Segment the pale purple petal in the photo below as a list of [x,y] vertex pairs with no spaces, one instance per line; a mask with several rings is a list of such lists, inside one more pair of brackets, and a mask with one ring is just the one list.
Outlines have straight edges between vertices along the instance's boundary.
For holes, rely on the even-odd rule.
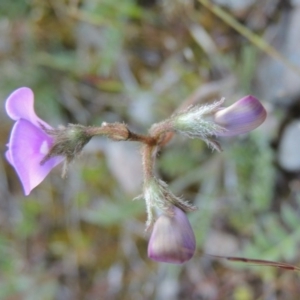
[[227,130],[218,134],[220,136],[232,136],[249,132],[253,130],[263,123],[266,118],[266,111],[258,99],[253,96],[249,95],[244,97],[227,108],[221,109],[214,114],[214,122]]
[[62,157],[55,157],[50,159],[41,166],[40,163],[47,153],[52,145],[53,141],[42,129],[33,125],[28,120],[20,119],[15,124],[12,130],[8,146],[9,148],[5,156],[15,169],[20,179],[24,189],[25,195],[29,194],[33,188],[37,186],[47,175],[53,167],[60,163],[63,159]]
[[29,121],[33,124],[39,127],[39,122],[48,128],[52,128],[37,116],[34,110],[34,95],[31,89],[26,87],[21,87],[13,92],[6,101],[6,111],[10,118],[14,120],[24,119]]
[[181,209],[174,207],[174,216],[170,216],[165,214],[160,215],[156,222],[155,222],[148,246],[148,256],[155,261],[180,264],[191,259],[195,251],[196,245],[194,233],[186,215]]

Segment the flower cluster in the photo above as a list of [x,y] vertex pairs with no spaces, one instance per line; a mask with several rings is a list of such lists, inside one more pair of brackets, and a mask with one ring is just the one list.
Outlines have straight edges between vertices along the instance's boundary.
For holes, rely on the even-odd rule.
[[[146,181],[144,187],[144,195],[146,202],[148,214],[148,219],[146,224],[146,228],[153,228],[148,247],[148,256],[155,261],[173,263],[182,263],[189,260],[192,257],[196,247],[194,234],[185,212],[193,210],[196,208],[181,199],[173,195],[168,188],[167,184],[157,179],[151,174],[152,178]],[[224,99],[210,105],[202,106],[192,106],[176,114],[169,119],[153,127],[153,131],[158,131],[163,127],[167,131],[175,131],[184,135],[190,138],[200,138],[206,142],[211,148],[220,151],[221,147],[214,137],[228,137],[246,133],[251,131],[263,123],[266,117],[266,112],[259,100],[250,95],[244,97],[232,105],[226,108],[222,107]],[[159,216],[155,222],[153,220],[153,210],[159,210]],[[154,181],[157,185],[152,185]]]
[[144,172],[144,196],[146,204],[148,217],[146,227],[152,231],[148,247],[148,256],[155,261],[180,264],[191,259],[196,249],[196,243],[194,233],[185,212],[194,211],[195,207],[173,194],[168,188],[167,184],[155,176],[154,165],[157,150],[162,144],[168,133],[179,133],[191,138],[199,138],[203,140],[213,149],[222,150],[215,137],[227,137],[250,132],[264,122],[266,115],[266,111],[259,101],[254,96],[246,96],[227,108],[223,107],[224,99],[209,105],[201,106],[197,105],[189,107],[175,114],[168,119],[151,127],[148,135],[140,135],[130,131],[124,123],[104,123],[99,127],[87,127],[80,125],[69,124],[65,127],[60,126],[56,130],[38,117],[34,110],[34,96],[32,90],[26,87],[22,87],[13,92],[6,101],[6,111],[9,117],[15,121],[7,146],[6,157],[8,161],[14,168],[22,184],[25,195],[29,195],[32,190],[43,181],[48,174],[55,166],[64,161],[65,166],[77,156],[93,136],[104,136],[117,141],[136,141],[143,144],[142,153]]

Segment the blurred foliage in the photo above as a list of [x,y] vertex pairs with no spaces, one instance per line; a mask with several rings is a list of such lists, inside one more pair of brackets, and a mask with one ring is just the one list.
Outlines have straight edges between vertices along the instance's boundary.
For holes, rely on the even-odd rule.
[[[115,150],[104,140],[92,140],[80,159],[71,166],[67,179],[61,180],[59,167],[28,197],[24,198],[17,176],[4,159],[0,159],[0,299],[58,299],[123,299],[297,299],[300,292],[297,274],[270,268],[249,266],[245,264],[216,262],[203,255],[202,251],[215,254],[284,261],[299,264],[298,248],[300,240],[299,220],[300,198],[299,172],[286,172],[278,165],[276,144],[280,142],[283,121],[300,116],[298,105],[283,108],[284,103],[277,105],[262,98],[270,114],[266,125],[247,136],[221,141],[223,153],[213,153],[200,141],[175,137],[158,155],[158,171],[174,192],[195,203],[200,210],[189,215],[196,237],[199,252],[191,261],[182,266],[173,266],[152,262],[147,257],[147,241],[148,233],[144,233],[145,214],[143,200],[131,200],[142,192],[139,150],[126,149],[126,143],[122,144],[124,150]],[[104,120],[108,122],[123,121],[136,130],[143,132],[153,123],[169,116],[186,100],[202,103],[210,102],[223,96],[231,103],[246,93],[259,94],[255,81],[261,69],[262,50],[279,60],[285,69],[291,69],[288,59],[279,55],[264,37],[264,33],[276,26],[283,14],[290,12],[290,1],[212,1],[218,6],[218,14],[202,4],[208,1],[153,0],[141,1],[87,0],[15,1],[1,1],[0,8],[0,98],[2,109],[8,94],[17,87],[28,86],[35,91],[37,114],[54,126],[67,123],[100,124]],[[0,135],[1,152],[4,153],[12,122],[6,116],[3,108],[0,112],[2,123]],[[243,30],[235,28],[236,21]],[[129,167],[124,163],[130,161]]]

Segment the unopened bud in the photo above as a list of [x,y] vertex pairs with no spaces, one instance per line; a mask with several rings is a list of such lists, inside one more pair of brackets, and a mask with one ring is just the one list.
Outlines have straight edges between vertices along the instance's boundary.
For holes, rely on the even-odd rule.
[[173,207],[173,214],[161,214],[155,222],[148,246],[148,256],[155,261],[178,264],[183,263],[191,259],[194,254],[196,247],[196,243],[194,233],[186,215],[182,210],[176,207]]
[[220,126],[226,129],[226,130],[217,134],[219,136],[233,136],[249,132],[253,130],[262,124],[266,118],[267,113],[265,109],[262,105],[258,99],[251,95],[249,95],[242,98],[230,106],[226,108],[222,108],[214,114],[214,122]]

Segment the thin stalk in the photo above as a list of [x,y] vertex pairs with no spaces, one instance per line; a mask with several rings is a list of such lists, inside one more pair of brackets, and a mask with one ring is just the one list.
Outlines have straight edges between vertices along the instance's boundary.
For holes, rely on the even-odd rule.
[[274,59],[282,63],[299,75],[300,75],[300,68],[296,66],[273,47],[261,37],[251,31],[247,28],[241,24],[233,17],[219,6],[212,3],[208,0],[198,0],[200,3],[221,19],[227,24],[247,39],[258,48],[266,53]]
[[157,148],[157,146],[152,146],[145,144],[142,147],[141,154],[142,152],[142,162],[144,177],[144,183],[148,182],[154,177],[155,159],[156,152]]

